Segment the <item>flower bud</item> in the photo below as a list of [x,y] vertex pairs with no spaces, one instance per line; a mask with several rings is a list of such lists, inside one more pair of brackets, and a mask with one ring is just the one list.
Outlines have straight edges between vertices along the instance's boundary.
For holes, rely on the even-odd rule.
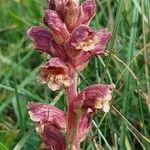
[[79,18],[79,1],[75,0],[72,0],[68,1],[68,2],[65,7],[65,11],[64,20],[66,24],[68,29],[71,30],[74,28],[77,23],[77,22]]
[[58,13],[52,10],[46,10],[45,13],[44,19],[44,23],[49,27],[55,41],[57,43],[61,45],[66,41],[69,36],[69,31],[68,31],[66,26],[62,21],[58,14],[56,14]]

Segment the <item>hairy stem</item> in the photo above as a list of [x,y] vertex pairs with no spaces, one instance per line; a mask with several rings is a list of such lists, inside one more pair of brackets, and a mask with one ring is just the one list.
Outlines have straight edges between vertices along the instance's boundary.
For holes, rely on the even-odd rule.
[[[67,89],[67,99],[68,111],[67,126],[68,126],[67,129],[68,133],[67,138],[67,146],[69,146],[68,150],[69,148],[69,150],[72,149],[73,144],[74,146],[74,141],[77,128],[78,124],[78,117],[75,111],[74,110],[73,102],[75,97],[77,96],[77,74],[74,74],[74,80],[73,84],[69,87]],[[79,144],[77,144],[76,147],[77,149],[79,146]]]

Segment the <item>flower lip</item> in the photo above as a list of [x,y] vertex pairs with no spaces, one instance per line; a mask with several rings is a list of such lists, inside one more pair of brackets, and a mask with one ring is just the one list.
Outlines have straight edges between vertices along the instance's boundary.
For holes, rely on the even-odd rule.
[[81,50],[82,48],[82,50],[87,52],[88,51],[93,51],[91,50],[95,49],[97,43],[98,44],[99,41],[97,36],[92,37],[94,38],[90,38],[86,40],[84,40],[76,44],[72,43],[73,47],[74,45],[77,50]]
[[69,86],[71,83],[71,79],[66,76],[62,74],[57,74],[59,75],[55,74],[48,74],[47,79],[46,77],[46,81],[48,85],[48,87],[54,91],[58,90],[64,85],[65,86]]

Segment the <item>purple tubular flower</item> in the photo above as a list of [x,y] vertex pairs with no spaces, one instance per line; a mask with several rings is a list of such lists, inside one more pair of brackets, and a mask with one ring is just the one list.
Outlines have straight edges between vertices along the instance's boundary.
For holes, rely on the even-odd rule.
[[86,110],[90,108],[94,113],[95,109],[101,109],[105,112],[108,112],[110,108],[109,103],[111,101],[112,97],[111,92],[112,94],[112,90],[114,87],[114,85],[110,85],[94,84],[96,85],[92,85],[88,87],[79,93],[77,97],[74,100],[74,107],[77,108],[83,108],[81,109]]
[[85,51],[86,52],[94,50],[99,43],[99,41],[98,37],[94,31],[89,27],[85,25],[80,25],[76,28],[75,28],[70,36],[70,37],[67,42],[66,45],[67,54],[71,57],[76,56],[82,51]]
[[61,46],[64,43],[69,36],[69,32],[66,26],[62,21],[57,12],[52,10],[46,10],[45,13],[44,18],[44,22],[49,28],[51,32],[56,43],[60,44]]
[[66,129],[66,114],[60,110],[55,107],[47,105],[47,104],[36,103],[34,102],[29,102],[27,106],[28,110],[29,108],[29,113],[32,120],[37,123],[37,127],[36,129],[38,133],[39,133],[43,140],[44,144],[46,147],[47,148],[51,148],[55,150],[65,150],[66,147],[64,133],[63,133]]
[[107,29],[103,29],[97,32],[94,31],[89,27],[85,25],[80,25],[76,28],[75,28],[70,36],[70,37],[66,43],[66,47],[65,47],[67,51],[68,56],[74,59],[74,64],[75,68],[78,68],[83,65],[87,63],[87,62],[91,57],[95,55],[102,54],[105,52],[105,48],[107,43],[111,36],[111,34]]
[[70,56],[75,56],[79,55],[81,51],[86,52],[91,52],[95,50],[99,53],[104,53],[105,47],[107,42],[110,38],[111,36],[110,32],[106,29],[103,29],[97,32],[94,31],[89,27],[85,25],[81,25],[79,26],[73,30],[72,34],[71,34],[69,39],[68,40],[66,44],[67,54]]
[[41,27],[35,26],[34,26],[30,28],[27,33],[29,37],[30,37],[34,44],[33,43],[33,48],[41,52],[45,52],[55,57],[58,57],[62,59],[63,60],[67,59],[66,58],[66,55],[64,49],[55,42],[51,33],[47,30]]
[[56,57],[51,58],[50,60],[40,67],[41,71],[41,75],[39,77],[39,81],[42,83],[47,83],[49,88],[54,91],[57,90],[58,90],[63,86],[67,86],[67,87],[71,85],[72,83],[71,75],[72,71],[70,70],[73,68],[68,68],[64,62],[60,59]]

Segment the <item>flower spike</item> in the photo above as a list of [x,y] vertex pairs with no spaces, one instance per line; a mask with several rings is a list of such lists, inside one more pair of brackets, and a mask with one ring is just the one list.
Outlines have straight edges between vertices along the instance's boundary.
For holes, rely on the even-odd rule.
[[80,150],[80,143],[85,139],[86,135],[90,128],[90,121],[94,112],[98,109],[108,112],[110,109],[110,102],[112,99],[112,91],[114,87],[113,85],[107,85],[97,84],[89,86],[79,93],[77,89],[77,76],[79,72],[85,68],[90,60],[90,58],[96,55],[103,55],[105,52],[107,43],[111,37],[111,32],[107,29],[103,29],[95,31],[88,25],[95,14],[96,10],[96,0],[86,0],[80,5],[80,0],[48,0],[49,8],[45,10],[43,22],[46,27],[39,27],[35,26],[30,28],[28,31],[28,35],[33,42],[34,48],[41,52],[45,52],[50,56],[47,62],[39,67],[40,71],[40,75],[38,76],[38,80],[42,83],[48,84],[49,89],[54,91],[58,90],[64,87],[66,92],[67,100],[67,114],[57,108],[53,106],[46,104],[37,103],[33,102],[29,102],[27,106],[29,110],[29,114],[32,121],[36,122],[36,130],[40,135],[45,146],[44,148],[54,150],[64,150],[69,149],[76,150]]

